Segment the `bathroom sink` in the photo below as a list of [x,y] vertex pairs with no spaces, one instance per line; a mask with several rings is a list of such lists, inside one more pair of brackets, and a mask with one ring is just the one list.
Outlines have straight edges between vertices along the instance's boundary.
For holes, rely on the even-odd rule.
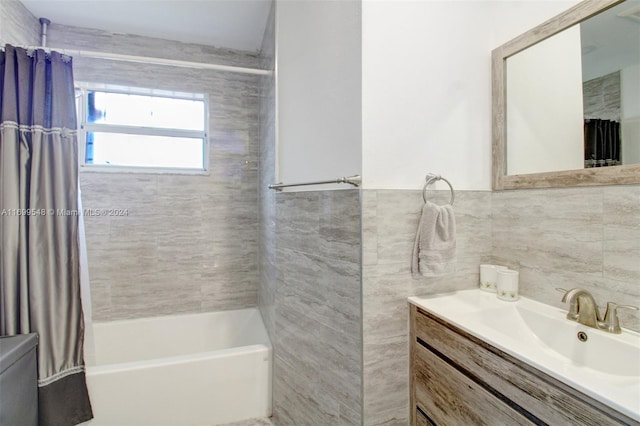
[[549,349],[567,358],[572,364],[592,369],[607,374],[625,376],[640,376],[640,348],[637,337],[627,331],[621,335],[608,333],[588,327],[566,319],[564,311],[560,312],[561,317],[525,306],[517,306],[516,309],[529,330]]
[[422,298],[415,297],[409,298],[410,302],[423,309],[439,316],[456,326],[600,401],[605,403],[635,419],[640,421],[640,334],[624,329],[622,334],[614,334],[588,327],[566,319],[566,311],[522,297],[516,302],[500,301],[495,294],[477,290],[468,290]]
[[[509,305],[459,315],[466,321],[481,324],[497,332],[518,340],[525,344],[535,343],[538,349],[553,353],[564,358],[563,362],[576,366],[588,368],[606,374],[624,376],[640,376],[640,342],[636,333],[626,331],[621,335],[603,332],[566,319],[566,311],[527,299],[514,303],[509,301]],[[495,302],[504,305],[504,302]]]

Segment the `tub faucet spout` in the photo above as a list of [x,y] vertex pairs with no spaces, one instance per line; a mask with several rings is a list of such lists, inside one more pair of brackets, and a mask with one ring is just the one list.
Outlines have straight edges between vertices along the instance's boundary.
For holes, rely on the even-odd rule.
[[567,314],[567,319],[571,320],[590,327],[601,329],[602,327],[602,322],[600,314],[598,310],[597,304],[593,296],[587,290],[579,288],[573,288],[565,293],[562,302],[565,302],[569,304],[569,311]]

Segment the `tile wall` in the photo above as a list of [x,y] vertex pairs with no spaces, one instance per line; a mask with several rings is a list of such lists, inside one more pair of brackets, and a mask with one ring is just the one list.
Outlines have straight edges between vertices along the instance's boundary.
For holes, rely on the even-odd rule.
[[[210,127],[210,174],[204,175],[81,172],[80,178],[84,208],[114,208],[129,210],[125,217],[85,217],[94,320],[103,320],[241,308],[257,305],[258,293],[258,201],[257,184],[259,94],[257,76],[124,62],[74,58],[75,81],[106,83],[208,94]],[[52,46],[254,67],[261,65],[257,55],[144,37],[108,33],[102,31],[51,24],[48,39]]]
[[[584,188],[544,189],[495,192],[492,197],[492,254],[495,260],[520,270],[521,294],[545,303],[564,308],[557,287],[568,289],[582,287],[592,292],[600,305],[605,307],[607,301],[640,306],[640,185]],[[635,311],[620,310],[621,325],[640,331],[640,315]]]
[[17,46],[35,46],[40,44],[40,25],[38,19],[33,16],[24,6],[19,0],[0,0],[0,44],[11,44]]
[[585,118],[596,118],[616,121],[620,122],[621,118],[621,72],[617,71],[585,82],[583,84],[583,110]]
[[[278,193],[266,187],[276,181],[276,128],[275,77],[263,77],[260,82],[260,136],[258,189],[260,221],[259,226],[259,306],[274,349],[273,382],[273,418],[275,424],[361,425],[362,377],[362,360],[360,240],[360,199],[358,190]],[[275,21],[272,7],[262,47],[263,69],[273,69],[275,52]]]
[[[409,383],[408,318],[406,297],[474,288],[478,285],[478,265],[485,262],[499,262],[521,271],[521,294],[562,308],[556,287],[585,287],[596,295],[597,300],[640,305],[640,186],[613,187],[491,192],[458,190],[455,205],[457,228],[457,273],[439,278],[412,278],[410,271],[410,259],[423,200],[421,191],[383,190],[361,190],[361,261],[362,347],[340,348],[346,342],[343,336],[358,337],[357,327],[342,330],[348,334],[335,334],[338,326],[344,322],[344,299],[331,284],[350,275],[349,256],[324,243],[321,224],[326,211],[321,204],[335,194],[346,195],[340,199],[333,199],[334,208],[346,209],[350,202],[349,191],[304,192],[278,194],[275,220],[277,281],[275,296],[275,348],[274,414],[277,425],[303,421],[305,412],[329,424],[336,421],[337,390],[326,386],[341,369],[358,368],[357,364],[323,351],[329,349],[338,353],[362,351],[362,425],[408,424]],[[620,311],[621,319],[626,326],[638,330],[638,314]],[[449,197],[448,190],[429,194],[437,203],[446,203]],[[352,301],[359,301],[355,280]],[[344,408],[358,406],[357,400],[351,400]],[[343,230],[335,234],[344,237],[351,233]],[[357,245],[357,235],[350,239]]]
[[[364,412],[363,425],[397,425],[408,424],[409,410],[409,337],[407,296],[422,295],[472,288],[478,284],[478,265],[489,258],[491,247],[491,192],[460,191],[456,193],[455,207],[457,231],[457,270],[455,274],[436,278],[422,277],[413,279],[410,269],[412,252],[418,223],[423,205],[422,191],[408,190],[362,190],[362,244],[363,256],[362,275],[363,307],[363,356]],[[437,191],[429,194],[430,199],[440,204],[449,202],[449,191]]]
[[275,337],[273,410],[275,424],[361,425],[362,341],[360,231],[360,198],[358,190],[336,190],[276,194],[276,256],[277,274],[275,298]]
[[[258,192],[259,200],[259,257],[258,261],[259,281],[258,304],[267,330],[274,345],[275,313],[276,265],[275,243],[276,239],[275,227],[276,213],[276,191],[268,189],[268,185],[276,182],[276,106],[275,75],[263,77],[260,82],[260,118],[259,123],[260,135]],[[275,1],[271,8],[265,31],[261,52],[262,60],[261,68],[274,70],[275,64]]]

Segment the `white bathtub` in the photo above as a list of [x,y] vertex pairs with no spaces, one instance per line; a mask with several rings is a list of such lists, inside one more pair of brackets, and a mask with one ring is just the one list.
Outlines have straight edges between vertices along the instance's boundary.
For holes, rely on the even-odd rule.
[[271,415],[271,346],[259,312],[254,308],[240,310],[94,323],[96,365],[87,367],[87,382],[95,419],[84,424],[92,426],[193,425],[212,425]]

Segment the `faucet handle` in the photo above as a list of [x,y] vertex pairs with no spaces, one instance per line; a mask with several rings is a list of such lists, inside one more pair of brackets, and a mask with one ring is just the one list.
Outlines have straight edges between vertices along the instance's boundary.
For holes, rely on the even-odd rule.
[[603,324],[606,330],[612,333],[619,334],[621,333],[621,330],[617,313],[617,309],[624,309],[639,310],[638,306],[626,305],[619,305],[614,302],[607,302],[607,307]]

